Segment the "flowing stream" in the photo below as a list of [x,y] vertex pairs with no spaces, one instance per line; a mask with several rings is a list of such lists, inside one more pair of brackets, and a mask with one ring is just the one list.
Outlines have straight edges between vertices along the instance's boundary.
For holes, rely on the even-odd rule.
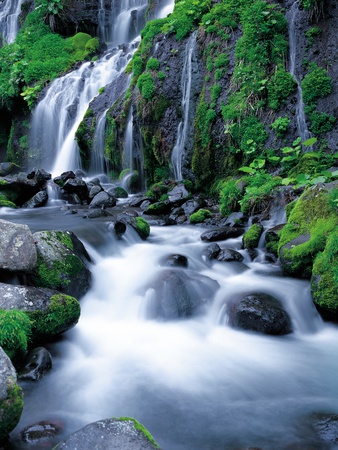
[[305,109],[302,92],[301,82],[297,73],[297,66],[296,62],[297,58],[297,32],[296,28],[297,22],[297,17],[300,13],[299,8],[299,0],[296,0],[292,5],[290,9],[287,14],[287,16],[289,27],[289,44],[290,66],[290,74],[293,76],[297,83],[298,97],[298,104],[296,108],[297,123],[297,127],[298,135],[303,142],[310,138],[311,135],[307,127],[306,120]]
[[4,42],[8,44],[12,43],[15,39],[19,28],[18,23],[18,18],[21,11],[21,5],[23,2],[23,0],[4,0],[0,2],[0,35],[4,40]]
[[[58,209],[44,208],[40,210],[2,211],[2,218],[28,224],[33,231],[40,229],[72,229],[85,243],[94,260],[92,288],[81,301],[81,317],[77,326],[63,335],[61,340],[48,346],[53,356],[53,370],[36,384],[25,383],[25,408],[19,425],[12,435],[13,449],[22,449],[18,441],[18,433],[23,427],[46,419],[62,425],[64,436],[93,421],[109,417],[134,416],[149,429],[163,450],[211,450],[256,447],[267,449],[322,448],[305,426],[307,416],[313,412],[337,412],[338,327],[322,322],[312,303],[308,282],[282,277],[278,267],[270,263],[252,262],[241,246],[241,238],[219,243],[223,247],[229,247],[243,252],[245,265],[235,263],[207,262],[202,255],[207,244],[199,240],[203,228],[187,226],[152,227],[150,237],[145,243],[129,230],[122,240],[116,240],[101,223],[63,215]],[[158,263],[163,256],[178,252],[188,257],[189,269],[176,269],[199,277],[206,276],[218,282],[219,288],[200,317],[166,322],[148,319],[147,284],[165,269]],[[235,330],[228,326],[224,305],[235,293],[264,291],[277,297],[291,316],[294,331],[291,335],[275,337]]]

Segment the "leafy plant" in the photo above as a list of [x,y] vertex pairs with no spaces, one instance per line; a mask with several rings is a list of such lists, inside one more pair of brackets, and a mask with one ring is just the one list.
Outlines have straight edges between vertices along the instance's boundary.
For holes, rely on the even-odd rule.
[[286,133],[288,129],[288,127],[290,123],[290,119],[287,117],[279,117],[272,123],[271,127],[274,131],[276,133],[277,137],[283,137]]

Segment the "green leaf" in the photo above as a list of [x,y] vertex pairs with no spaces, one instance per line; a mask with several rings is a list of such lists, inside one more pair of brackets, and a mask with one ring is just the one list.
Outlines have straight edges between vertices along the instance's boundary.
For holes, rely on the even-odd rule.
[[331,172],[331,176],[333,177],[337,177],[338,175],[338,170],[334,170],[336,171]]
[[279,162],[281,158],[278,156],[270,156],[272,157],[268,157],[268,161],[273,162]]
[[264,159],[259,158],[255,158],[250,165],[250,167],[257,169],[263,168],[265,164],[266,160]]
[[313,137],[313,138],[308,139],[301,144],[305,146],[310,146],[314,145],[317,141],[317,138]]
[[243,172],[252,174],[256,173],[256,170],[250,167],[244,166],[238,169],[238,170]]
[[286,186],[287,185],[291,184],[292,183],[292,179],[288,178],[284,178],[283,180],[282,178],[282,185]]
[[326,179],[324,176],[319,176],[311,180],[312,184],[325,183]]
[[285,154],[294,152],[296,150],[292,147],[285,147],[281,149],[283,151],[281,152]]

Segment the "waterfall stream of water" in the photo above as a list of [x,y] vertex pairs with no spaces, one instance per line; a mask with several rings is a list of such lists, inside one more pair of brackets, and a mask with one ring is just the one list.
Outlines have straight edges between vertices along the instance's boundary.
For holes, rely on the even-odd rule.
[[[244,264],[207,262],[202,254],[207,244],[200,240],[202,230],[197,227],[152,227],[150,238],[145,243],[129,230],[122,240],[116,240],[99,222],[83,224],[83,219],[66,216],[47,208],[42,211],[10,211],[1,217],[29,224],[32,230],[62,227],[73,230],[86,244],[94,260],[92,288],[81,301],[81,317],[78,325],[63,336],[62,340],[49,346],[53,356],[53,371],[36,384],[25,383],[25,408],[19,425],[13,434],[14,450],[22,449],[15,436],[23,427],[44,420],[62,423],[64,436],[89,423],[107,417],[134,416],[149,429],[163,450],[202,450],[258,447],[267,450],[298,448],[321,448],[304,429],[306,417],[316,411],[337,412],[338,327],[322,322],[312,303],[309,282],[281,277],[277,265],[252,261],[241,247],[241,238],[228,240],[219,244],[240,251],[245,255]],[[189,269],[175,269],[196,277],[207,277],[218,282],[219,288],[202,316],[166,322],[147,319],[147,286],[153,278],[159,278],[165,269],[159,264],[161,257],[178,252],[188,257]],[[261,291],[277,297],[291,317],[294,333],[276,337],[232,329],[227,323],[224,306],[233,295],[250,291]]]
[[4,40],[4,42],[8,44],[12,43],[15,39],[19,28],[18,23],[18,18],[21,11],[21,5],[23,2],[23,0],[3,0],[0,4],[0,35]]
[[296,109],[297,123],[297,127],[298,135],[303,142],[310,138],[310,133],[307,127],[306,121],[305,110],[303,99],[301,83],[297,73],[297,32],[296,27],[297,21],[297,17],[299,13],[299,0],[296,0],[292,5],[287,15],[288,22],[289,26],[289,38],[290,70],[290,74],[293,76],[297,83],[298,97],[298,104]]
[[181,87],[182,97],[181,101],[182,119],[179,124],[177,131],[176,143],[172,151],[171,162],[173,167],[175,180],[182,180],[182,162],[185,152],[185,147],[189,125],[189,120],[188,122],[190,107],[191,88],[192,78],[192,60],[196,45],[196,37],[197,33],[193,32],[187,42],[184,57],[184,61],[181,79]]

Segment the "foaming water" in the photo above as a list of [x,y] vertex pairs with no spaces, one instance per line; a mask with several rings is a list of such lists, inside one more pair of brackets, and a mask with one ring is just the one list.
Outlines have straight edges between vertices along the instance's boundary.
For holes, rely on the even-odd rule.
[[[286,449],[288,445],[312,445],[313,437],[303,432],[299,425],[307,414],[319,411],[338,412],[336,400],[338,393],[337,373],[338,327],[322,323],[312,304],[308,282],[275,276],[270,264],[249,263],[237,265],[219,262],[207,263],[202,257],[206,244],[200,240],[201,229],[190,227],[152,227],[150,238],[145,242],[139,240],[132,231],[120,240],[109,237],[102,251],[96,250],[95,264],[92,268],[94,281],[91,290],[81,301],[81,318],[77,326],[51,347],[54,360],[54,370],[38,384],[26,388],[24,413],[18,428],[42,420],[57,420],[63,423],[65,435],[91,422],[107,417],[134,416],[151,431],[161,448],[171,450],[228,449],[258,446],[267,449]],[[145,287],[165,269],[160,266],[161,257],[179,252],[188,258],[189,269],[173,269],[211,278],[219,283],[219,288],[202,316],[168,322],[144,319]],[[290,314],[295,332],[287,336],[275,337],[235,330],[220,319],[225,304],[234,294],[254,291],[270,293],[279,299]]]

